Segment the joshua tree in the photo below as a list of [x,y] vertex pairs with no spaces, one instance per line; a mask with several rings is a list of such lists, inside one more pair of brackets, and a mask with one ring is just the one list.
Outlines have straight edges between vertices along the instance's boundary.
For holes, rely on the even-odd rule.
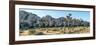
[[69,29],[70,24],[69,24],[72,18],[71,16],[73,15],[70,13],[69,12],[68,16],[65,17],[68,19],[68,31]]

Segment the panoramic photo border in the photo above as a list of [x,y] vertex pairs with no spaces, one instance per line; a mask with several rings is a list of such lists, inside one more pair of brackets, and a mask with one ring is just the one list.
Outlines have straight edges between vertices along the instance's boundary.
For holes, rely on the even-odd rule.
[[[42,6],[38,6],[24,5],[15,5],[15,33],[16,39],[15,37],[16,41],[25,40],[35,40],[46,39],[50,39],[63,38],[71,38],[84,37],[89,37],[93,36],[93,27],[92,29],[93,25],[93,17],[92,19],[93,15],[93,11],[92,10],[94,9],[83,8],[79,8],[65,7],[56,7]],[[19,36],[19,12],[20,8],[24,8],[33,9],[43,9],[47,10],[45,9],[54,10],[68,10],[79,11],[77,10],[82,11],[89,11],[91,16],[90,17],[90,33],[82,34],[67,34],[53,35],[35,35],[23,36]]]

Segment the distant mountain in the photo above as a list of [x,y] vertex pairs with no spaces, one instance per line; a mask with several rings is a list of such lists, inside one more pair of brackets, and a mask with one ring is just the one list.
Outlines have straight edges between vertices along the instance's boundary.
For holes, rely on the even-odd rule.
[[47,15],[41,18],[36,14],[33,12],[34,13],[27,12],[23,10],[19,11],[19,17],[20,21],[19,19],[20,29],[36,28],[41,27],[43,28],[48,27],[62,27],[67,26],[65,27],[72,26],[89,26],[89,22],[78,19],[76,19],[72,17],[71,18],[71,14],[68,16],[64,17],[54,18],[49,15]]
[[39,20],[41,20],[40,17],[35,14],[24,11],[19,11],[19,15],[20,23],[19,21],[20,25],[20,28],[27,28],[31,27],[36,26]]

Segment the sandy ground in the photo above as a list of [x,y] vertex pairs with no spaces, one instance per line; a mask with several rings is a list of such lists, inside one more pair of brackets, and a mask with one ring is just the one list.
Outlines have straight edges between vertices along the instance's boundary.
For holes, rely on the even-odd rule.
[[47,35],[60,34],[76,34],[89,33],[90,32],[90,28],[88,27],[69,27],[71,28],[65,27],[54,27],[52,28],[41,28],[33,29],[29,29],[22,31],[20,31],[20,35],[22,36],[33,35]]

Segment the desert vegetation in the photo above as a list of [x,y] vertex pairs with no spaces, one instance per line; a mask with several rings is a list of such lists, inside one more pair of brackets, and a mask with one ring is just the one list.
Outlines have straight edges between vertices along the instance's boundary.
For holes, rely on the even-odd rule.
[[20,15],[19,18],[20,19],[19,22],[20,26],[19,29],[20,27],[19,31],[20,29],[19,35],[24,35],[22,36],[27,35],[49,35],[54,34],[52,35],[57,34],[74,34],[89,33],[90,31],[90,25],[88,21],[85,21],[81,19],[77,19],[73,17],[70,17],[73,15],[71,13],[67,14],[66,17],[53,18],[52,16],[48,15],[45,16],[41,18],[38,16],[36,14],[24,11],[20,11],[19,14]]

